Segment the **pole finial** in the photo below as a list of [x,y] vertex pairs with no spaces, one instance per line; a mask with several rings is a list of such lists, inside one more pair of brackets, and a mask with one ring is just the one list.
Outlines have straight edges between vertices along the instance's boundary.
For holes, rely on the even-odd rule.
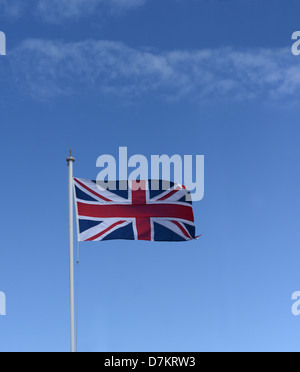
[[73,156],[72,158],[71,149],[70,147],[70,156],[66,158],[67,163],[69,164],[70,160],[72,162],[75,162],[75,158]]

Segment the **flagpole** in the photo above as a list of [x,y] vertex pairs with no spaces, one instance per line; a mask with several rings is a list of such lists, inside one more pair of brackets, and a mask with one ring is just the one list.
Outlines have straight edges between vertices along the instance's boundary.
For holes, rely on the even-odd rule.
[[75,352],[75,332],[74,299],[74,264],[73,241],[73,162],[75,162],[75,158],[71,156],[71,149],[70,151],[70,156],[66,159],[68,164],[68,176],[69,182],[68,180],[69,194],[69,267],[70,289],[70,320],[71,352]]

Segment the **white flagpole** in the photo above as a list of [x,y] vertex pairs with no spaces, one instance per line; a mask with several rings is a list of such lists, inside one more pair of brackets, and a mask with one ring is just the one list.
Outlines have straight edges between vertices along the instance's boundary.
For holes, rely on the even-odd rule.
[[75,352],[75,328],[74,323],[75,325],[74,306],[74,264],[73,241],[73,162],[75,162],[75,158],[71,156],[71,149],[70,151],[70,156],[66,159],[68,164],[69,188],[69,266],[70,288],[70,315],[71,337],[71,352]]

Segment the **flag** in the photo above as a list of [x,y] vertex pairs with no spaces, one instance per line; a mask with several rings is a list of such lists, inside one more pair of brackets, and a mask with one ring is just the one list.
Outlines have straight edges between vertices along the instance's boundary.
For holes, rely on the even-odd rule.
[[166,190],[164,186],[166,181],[155,181],[157,186],[153,188],[153,181],[118,181],[110,182],[111,186],[105,189],[100,187],[96,181],[74,178],[74,190],[79,241],[95,241],[117,239],[153,241],[188,241],[196,238],[192,203],[188,197],[189,191],[183,186],[169,182],[170,187]]

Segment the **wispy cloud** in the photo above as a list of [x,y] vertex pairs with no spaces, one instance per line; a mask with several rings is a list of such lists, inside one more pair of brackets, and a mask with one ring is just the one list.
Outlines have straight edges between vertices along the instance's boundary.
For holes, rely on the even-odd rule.
[[9,16],[16,18],[24,14],[34,14],[42,20],[53,23],[57,23],[66,20],[74,20],[94,14],[100,14],[104,9],[114,11],[136,7],[144,4],[147,0],[29,0],[0,0],[0,15]]
[[38,0],[37,5],[37,11],[45,20],[56,23],[65,19],[76,19],[93,14],[96,12],[100,13],[102,9],[106,8],[113,10],[119,9],[123,9],[135,7],[144,4],[145,0],[50,0]]
[[0,0],[0,15],[6,15],[13,18],[18,18],[21,14],[24,8],[25,3],[20,0],[14,0],[16,1],[8,0]]
[[131,48],[122,43],[116,42],[90,40],[74,43],[37,40],[26,40],[8,56],[13,77],[11,81],[16,81],[23,92],[34,98],[45,99],[61,96],[88,93],[98,95],[107,94],[121,97],[123,99],[135,99],[147,94],[152,94],[163,99],[176,100],[187,98],[196,102],[219,99],[240,101],[250,100],[276,101],[289,98],[295,100],[300,92],[300,65],[288,49],[262,49],[238,50],[231,48],[208,49],[187,51],[178,50],[165,52],[148,51]]

